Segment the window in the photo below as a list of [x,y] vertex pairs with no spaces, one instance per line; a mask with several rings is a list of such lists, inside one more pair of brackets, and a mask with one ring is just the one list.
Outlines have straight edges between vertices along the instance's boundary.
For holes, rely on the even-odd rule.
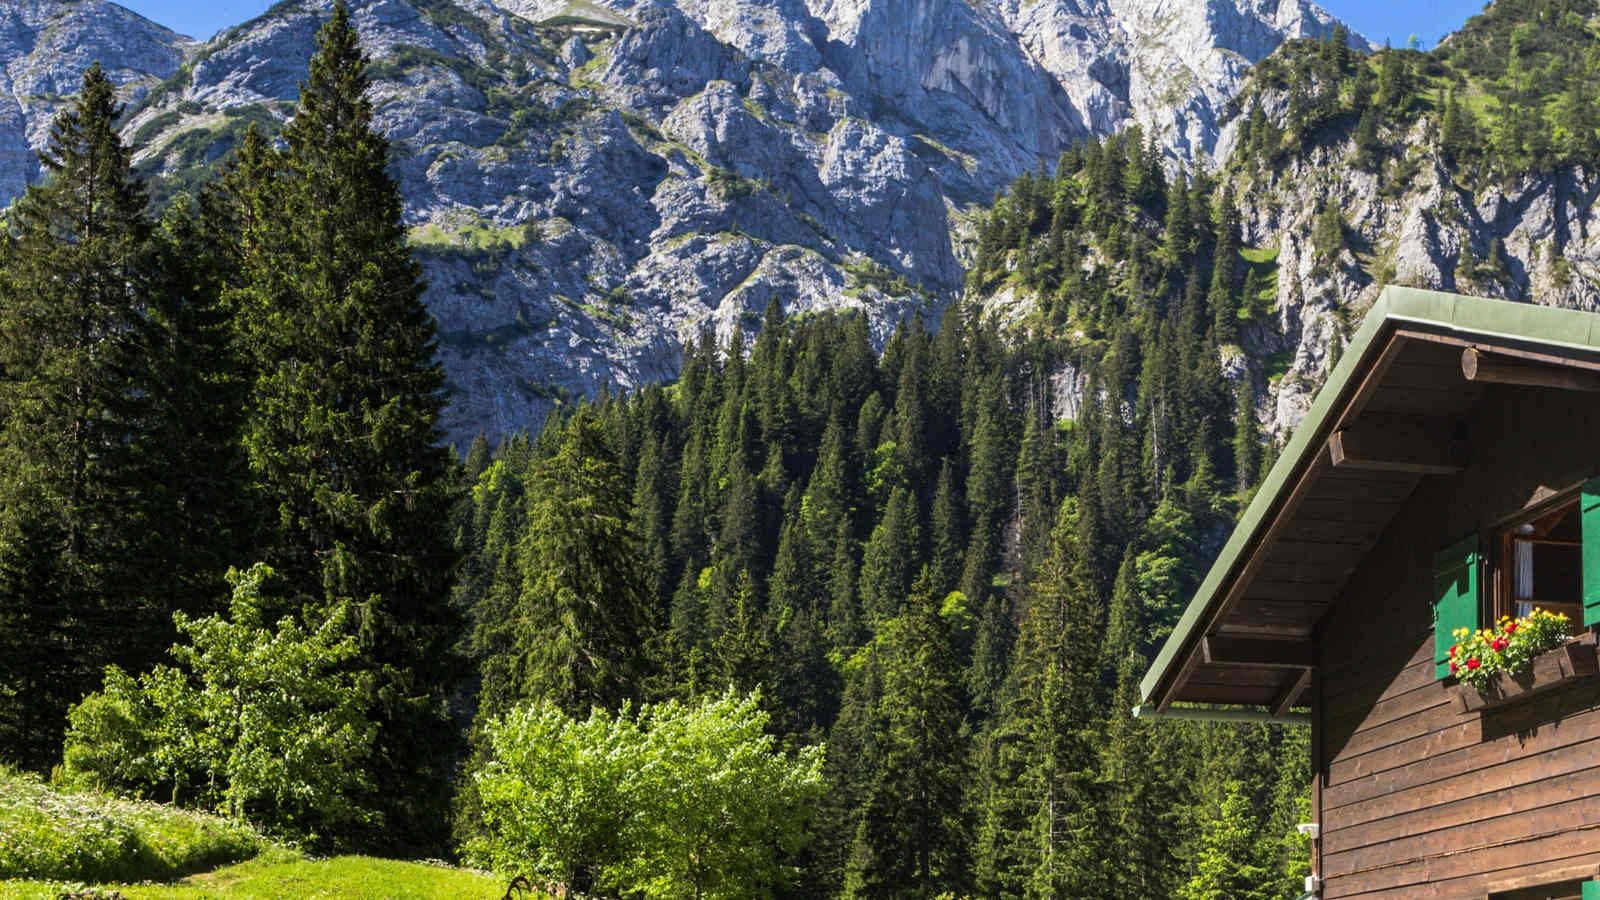
[[1456,629],[1476,629],[1505,615],[1520,617],[1537,607],[1567,615],[1575,633],[1600,623],[1600,478],[1594,478],[1571,492],[1526,511],[1484,534],[1473,532],[1452,541],[1435,553],[1433,575],[1434,645],[1437,678],[1449,677],[1449,649],[1455,642]]
[[1578,495],[1571,495],[1552,504],[1545,504],[1531,514],[1521,516],[1497,530],[1492,613],[1492,621],[1504,616],[1520,618],[1539,608],[1568,616],[1575,634],[1583,628],[1582,530]]

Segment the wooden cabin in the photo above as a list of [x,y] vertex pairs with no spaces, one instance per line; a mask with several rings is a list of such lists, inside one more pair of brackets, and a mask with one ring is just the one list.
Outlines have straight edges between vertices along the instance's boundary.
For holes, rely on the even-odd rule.
[[[1596,676],[1594,627],[1600,616],[1600,314],[1399,288],[1388,288],[1369,312],[1143,680],[1140,715],[1212,719],[1278,719],[1309,723],[1313,745],[1314,874],[1306,888],[1325,900],[1336,898],[1600,898],[1600,679]],[[1458,683],[1448,669],[1454,631],[1524,614],[1534,605],[1569,615],[1575,641],[1486,693]]]

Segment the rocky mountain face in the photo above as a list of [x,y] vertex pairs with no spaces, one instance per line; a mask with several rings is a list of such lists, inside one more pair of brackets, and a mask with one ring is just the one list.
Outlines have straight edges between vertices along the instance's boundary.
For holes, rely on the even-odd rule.
[[174,73],[196,45],[192,41],[115,4],[66,0],[0,0],[0,181],[0,198],[13,198],[41,173],[37,152],[44,145],[52,118],[80,87],[83,70],[97,60],[118,87],[125,102],[137,102],[157,84]]
[[[1270,260],[1276,273],[1269,318],[1242,325],[1238,343],[1220,348],[1223,372],[1237,384],[1248,380],[1258,400],[1255,413],[1263,431],[1283,441],[1300,422],[1342,349],[1384,287],[1392,284],[1594,311],[1600,309],[1600,173],[1590,166],[1568,166],[1534,174],[1496,175],[1476,164],[1453,163],[1440,148],[1441,112],[1431,112],[1386,133],[1385,142],[1399,151],[1376,165],[1362,155],[1353,116],[1319,128],[1302,149],[1268,163],[1239,153],[1246,116],[1239,112],[1219,130],[1218,154],[1235,162],[1219,174],[1220,186],[1237,198],[1242,242],[1252,260]],[[1058,418],[1075,419],[1089,381],[1081,365],[1066,365],[1054,374],[1053,409]],[[975,300],[1005,319],[1019,321],[1041,301],[1009,285]],[[1280,129],[1290,124],[1290,89],[1278,86],[1255,94],[1267,120]],[[1318,220],[1334,210],[1335,230]],[[1121,261],[1101,255],[1097,263],[1116,267]]]
[[[968,217],[1010,179],[1085,137],[1143,124],[1175,160],[1206,162],[1216,146],[1219,113],[1250,65],[1288,38],[1331,34],[1335,21],[1304,0],[1083,0],[607,0],[352,0],[356,23],[372,60],[378,125],[396,145],[392,171],[402,187],[454,394],[446,425],[452,441],[536,425],[555,402],[600,389],[674,377],[683,342],[709,326],[725,341],[741,325],[751,335],[774,298],[791,314],[842,307],[864,310],[880,338],[916,310],[932,315],[961,290]],[[289,0],[203,44],[190,42],[101,0],[57,0],[49,5],[7,3],[4,47],[16,105],[0,160],[0,189],[14,193],[38,172],[24,147],[40,147],[50,117],[88,59],[98,57],[128,86],[125,130],[143,171],[160,178],[158,195],[194,186],[251,123],[273,132],[289,112],[330,0]]]
[[[1364,170],[1351,163],[1355,150],[1347,135],[1336,137],[1280,170],[1242,179],[1259,199],[1241,207],[1245,243],[1277,250],[1278,274],[1275,327],[1249,335],[1244,348],[1251,357],[1285,359],[1282,375],[1258,387],[1265,394],[1259,414],[1265,426],[1283,438],[1301,420],[1341,346],[1386,284],[1394,284],[1588,310],[1600,309],[1600,173],[1581,166],[1479,186],[1468,184],[1430,145],[1428,136],[1438,123],[1424,118],[1406,138],[1413,150],[1406,176]],[[1341,211],[1347,232],[1338,246],[1317,246],[1315,217],[1328,204]]]

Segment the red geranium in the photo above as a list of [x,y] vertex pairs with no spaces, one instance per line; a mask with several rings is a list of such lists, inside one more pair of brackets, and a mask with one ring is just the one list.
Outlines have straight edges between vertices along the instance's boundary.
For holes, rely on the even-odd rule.
[[1469,658],[1467,661],[1467,667],[1470,669],[1475,669],[1479,667],[1480,663],[1478,659],[1474,658]]

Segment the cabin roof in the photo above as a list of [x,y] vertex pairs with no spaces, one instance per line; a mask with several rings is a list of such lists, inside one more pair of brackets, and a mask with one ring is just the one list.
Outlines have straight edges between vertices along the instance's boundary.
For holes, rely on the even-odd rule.
[[[1600,387],[1600,314],[1390,286],[1380,294],[1255,495],[1140,684],[1143,702],[1163,711],[1174,702],[1268,706],[1278,716],[1296,705],[1310,678],[1316,625],[1422,478],[1460,470],[1453,457],[1466,450],[1460,424],[1484,395],[1489,372],[1532,373],[1533,379],[1590,379]],[[1465,374],[1467,352],[1488,361],[1474,379]]]

